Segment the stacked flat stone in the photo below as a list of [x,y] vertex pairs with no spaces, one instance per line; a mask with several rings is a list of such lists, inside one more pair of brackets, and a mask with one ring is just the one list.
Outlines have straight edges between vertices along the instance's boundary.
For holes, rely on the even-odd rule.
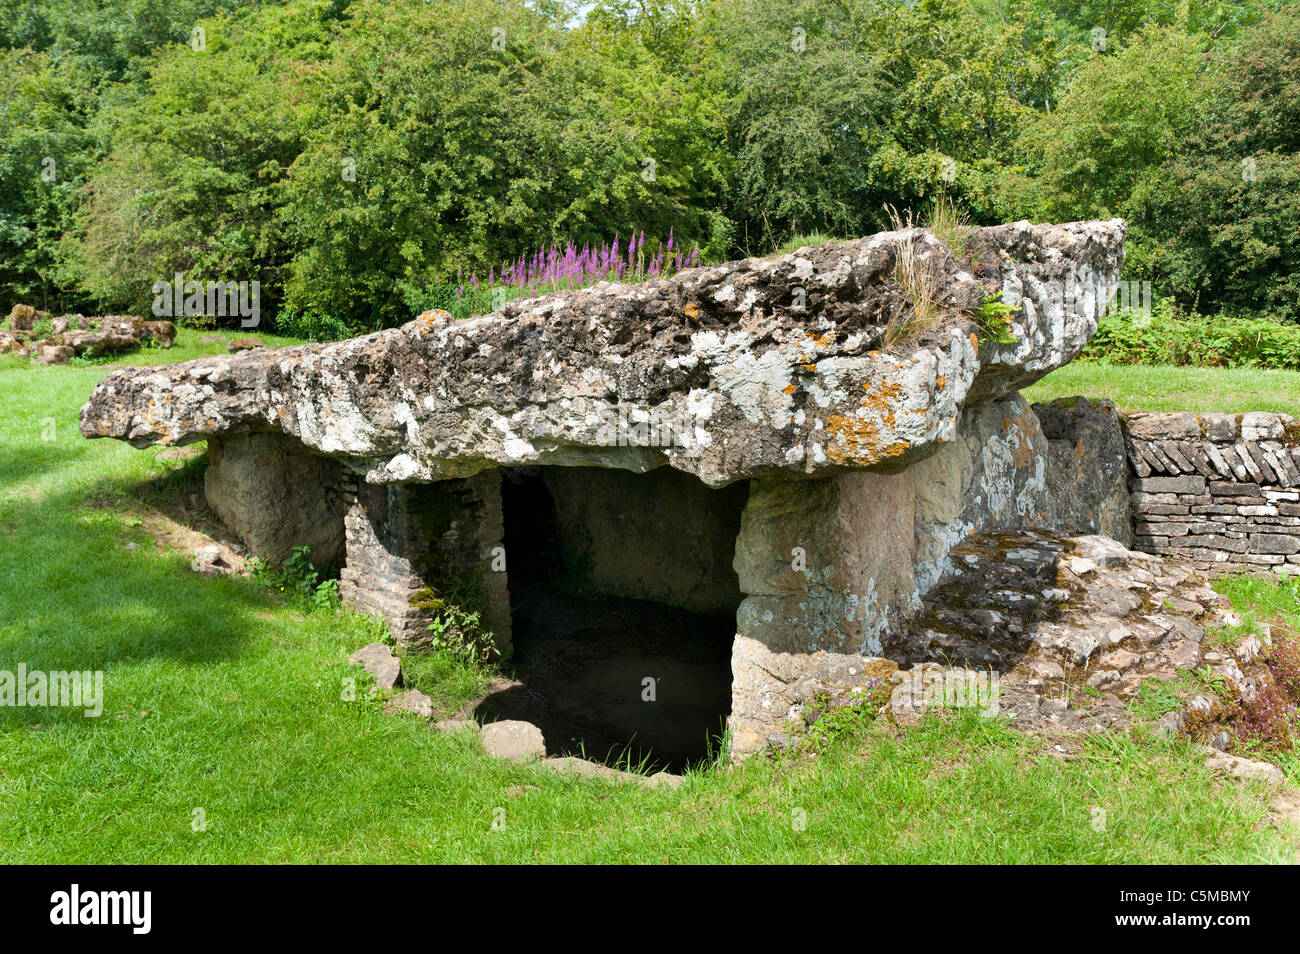
[[1300,425],[1286,414],[1256,412],[1247,414],[1129,413],[1123,420],[1129,462],[1131,503],[1135,522],[1135,548],[1158,554],[1178,555],[1214,573],[1262,570],[1300,575]]

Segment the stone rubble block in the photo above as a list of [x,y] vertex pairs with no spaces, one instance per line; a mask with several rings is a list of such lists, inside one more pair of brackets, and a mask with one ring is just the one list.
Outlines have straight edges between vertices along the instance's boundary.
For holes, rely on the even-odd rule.
[[362,666],[372,677],[377,688],[393,688],[400,685],[402,680],[400,659],[394,655],[388,646],[380,642],[375,642],[363,647],[352,654],[348,660],[348,664]]

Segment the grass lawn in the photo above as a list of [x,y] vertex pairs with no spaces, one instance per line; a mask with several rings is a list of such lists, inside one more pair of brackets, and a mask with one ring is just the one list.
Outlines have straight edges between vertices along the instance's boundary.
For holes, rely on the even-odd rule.
[[1273,370],[1121,365],[1075,361],[1054,372],[1023,392],[1030,402],[1045,402],[1061,397],[1080,395],[1090,398],[1109,398],[1124,410],[1216,412],[1244,413],[1254,411],[1284,412],[1300,417],[1300,372]]
[[[440,735],[415,717],[388,716],[363,690],[354,702],[342,699],[348,652],[376,637],[375,623],[353,614],[285,599],[242,578],[207,578],[189,571],[187,554],[156,543],[136,513],[192,480],[196,464],[155,449],[136,451],[117,441],[84,441],[77,432],[77,412],[106,366],[36,368],[0,365],[0,668],[104,670],[106,707],[98,719],[63,709],[0,708],[0,862],[973,862],[1263,862],[1295,859],[1298,833],[1275,822],[1263,789],[1216,782],[1185,745],[1115,735],[1092,737],[1068,758],[997,723],[964,713],[904,731],[882,722],[857,727],[810,756],[697,771],[677,791],[563,776],[487,758],[472,737]],[[473,687],[462,668],[436,659],[421,668],[426,690],[453,697]],[[198,355],[197,335],[186,331],[177,350],[145,353],[153,364]]]

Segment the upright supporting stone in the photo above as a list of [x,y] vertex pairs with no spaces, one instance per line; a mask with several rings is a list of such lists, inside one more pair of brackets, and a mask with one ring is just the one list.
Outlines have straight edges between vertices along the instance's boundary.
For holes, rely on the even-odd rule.
[[738,633],[762,643],[774,652],[877,652],[880,635],[916,601],[913,573],[913,487],[909,474],[852,473],[817,481],[754,480],[736,544],[735,565],[745,597],[738,612]]
[[279,433],[249,433],[208,439],[209,466],[205,475],[205,497],[215,513],[246,544],[253,555],[274,566],[288,558],[296,547],[309,546],[312,561],[319,569],[337,565],[343,554],[343,518],[350,496],[351,480],[339,462],[308,450],[296,439]]
[[347,561],[342,572],[341,593],[347,605],[386,619],[400,645],[419,647],[432,641],[429,625],[439,612],[429,604],[452,587],[482,594],[478,608],[502,658],[511,655],[509,597],[502,548],[503,527],[499,471],[487,471],[466,479],[426,484],[362,485],[346,518]]

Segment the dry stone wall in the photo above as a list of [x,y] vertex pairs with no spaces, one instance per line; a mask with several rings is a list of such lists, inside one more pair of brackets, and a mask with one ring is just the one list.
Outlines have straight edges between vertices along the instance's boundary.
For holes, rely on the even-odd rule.
[[1135,548],[1152,553],[1182,557],[1204,570],[1219,572],[1266,571],[1300,575],[1300,428],[1290,415],[1259,412],[1246,414],[1130,413],[1122,420],[1128,449],[1130,498],[1134,514]]
[[488,471],[470,478],[427,485],[384,485],[360,484],[345,518],[347,561],[341,573],[340,593],[348,605],[386,620],[401,646],[426,647],[433,638],[428,626],[438,613],[437,596],[465,586],[478,591],[484,626],[495,636],[495,648],[503,658],[511,655],[511,623],[506,572],[493,570],[495,552],[502,544],[504,529],[501,504],[499,471]]

